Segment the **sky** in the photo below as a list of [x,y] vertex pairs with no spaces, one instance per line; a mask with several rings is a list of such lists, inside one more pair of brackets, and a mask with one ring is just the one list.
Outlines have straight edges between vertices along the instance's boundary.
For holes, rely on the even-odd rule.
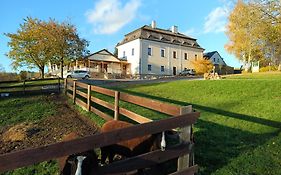
[[0,5],[0,63],[7,73],[13,71],[11,65],[11,60],[5,55],[10,49],[7,44],[10,40],[3,33],[15,33],[26,17],[31,17],[43,20],[47,20],[51,18],[61,22],[64,21],[69,21],[76,26],[80,37],[90,41],[89,49],[91,53],[98,51],[105,48],[113,53],[115,45],[123,39],[124,35],[144,25],[150,25],[152,20],[155,20],[158,28],[167,29],[174,25],[178,26],[178,31],[194,38],[198,39],[198,43],[205,49],[205,52],[218,51],[228,65],[235,67],[240,67],[241,63],[234,56],[229,54],[223,47],[229,41],[225,33],[228,16],[233,6],[229,1],[225,0],[166,0],[73,0],[50,0],[46,1],[34,0],[1,0]]

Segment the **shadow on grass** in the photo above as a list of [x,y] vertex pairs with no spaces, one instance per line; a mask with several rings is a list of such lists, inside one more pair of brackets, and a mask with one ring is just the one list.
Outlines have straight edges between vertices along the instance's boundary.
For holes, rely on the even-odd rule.
[[280,132],[281,126],[281,122],[264,119],[242,114],[227,111],[210,107],[189,103],[168,99],[163,98],[137,92],[133,92],[129,90],[123,89],[118,89],[118,90],[135,95],[157,100],[171,103],[183,106],[192,105],[194,109],[204,112],[212,113],[228,117],[269,126],[274,128],[278,128],[278,130],[271,133],[261,134],[257,134],[239,129],[233,128],[215,123],[209,121],[205,121],[199,118],[198,122],[196,123],[196,127],[198,130],[195,134],[195,158],[196,162],[200,167],[200,174],[210,174],[214,172],[224,166],[228,164],[230,160],[238,156],[246,151],[254,150],[258,146],[264,144],[268,140],[275,136]]

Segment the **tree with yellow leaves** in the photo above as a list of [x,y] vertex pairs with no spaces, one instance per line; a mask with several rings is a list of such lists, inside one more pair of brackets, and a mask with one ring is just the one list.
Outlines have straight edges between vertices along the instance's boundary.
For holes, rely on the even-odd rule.
[[213,68],[213,66],[214,66],[210,60],[203,58],[199,58],[199,59],[191,61],[192,64],[195,69],[196,73],[197,74],[201,75],[205,73],[209,73]]

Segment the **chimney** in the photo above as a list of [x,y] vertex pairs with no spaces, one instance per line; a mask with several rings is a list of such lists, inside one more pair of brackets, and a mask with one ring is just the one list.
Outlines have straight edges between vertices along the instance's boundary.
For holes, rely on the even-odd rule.
[[151,26],[154,30],[156,27],[156,21],[154,19],[151,24]]
[[174,25],[171,27],[171,31],[174,33],[178,33],[178,27]]

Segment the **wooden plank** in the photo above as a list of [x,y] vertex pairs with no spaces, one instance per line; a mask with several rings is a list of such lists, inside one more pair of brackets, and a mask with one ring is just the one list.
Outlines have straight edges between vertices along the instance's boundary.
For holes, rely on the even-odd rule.
[[68,85],[67,88],[69,90],[73,91],[73,87]]
[[118,120],[119,116],[119,104],[120,92],[116,91],[115,92],[115,96],[114,111],[114,120]]
[[120,108],[119,110],[120,114],[121,114],[139,123],[145,123],[153,121],[153,120],[147,118],[133,112],[123,108]]
[[133,126],[121,129],[84,137],[69,141],[61,142],[40,147],[32,149],[28,149],[11,153],[0,155],[0,172],[10,170],[21,167],[30,165],[44,161],[54,159],[63,156],[77,153],[85,151],[94,148],[98,148],[134,138],[139,137],[150,134],[153,134],[179,127],[181,127],[195,123],[198,118],[200,114],[197,112],[192,112],[194,113],[186,114],[181,116],[168,118],[163,120],[156,121]]
[[[43,81],[54,80],[58,78],[46,78],[44,79],[37,79],[29,80],[25,80],[26,82],[39,81]],[[8,83],[6,84],[11,83],[20,83],[24,81],[15,80],[11,80],[13,81],[0,81],[0,84],[3,84]]]
[[198,166],[196,165],[189,167],[182,169],[184,170],[179,171],[169,174],[170,175],[192,175],[198,172]]
[[115,93],[115,91],[108,89],[96,86],[92,86],[91,89],[93,91],[103,94],[114,97]]
[[[180,136],[180,141],[184,143],[185,142],[190,142],[191,132],[190,134],[191,128],[191,126],[186,126],[180,129],[180,131],[179,138]],[[188,167],[189,167],[189,162],[190,158],[189,155],[184,155],[186,156],[179,157],[178,162],[178,171],[180,171]],[[180,113],[182,114],[180,115],[191,113],[192,111],[192,106],[191,105],[187,106],[181,107]]]
[[87,92],[87,107],[88,111],[91,111],[91,85],[88,85]]
[[120,100],[121,100],[139,105],[147,108],[161,112],[166,114],[175,116],[180,115],[180,106],[170,105],[172,104],[165,103],[158,101],[142,97],[140,97],[132,95],[125,93],[120,92]]
[[73,96],[71,93],[67,92],[66,95],[70,98],[74,97]]
[[91,99],[91,101],[105,107],[111,110],[114,110],[114,105],[105,101],[102,100],[98,98],[92,96]]
[[93,112],[100,117],[101,117],[107,121],[113,120],[113,118],[107,114],[93,107],[91,107],[91,112]]
[[64,81],[64,92],[66,96],[67,94],[67,90],[68,88],[67,83],[68,85],[67,78],[65,78]]
[[84,102],[78,98],[76,98],[76,104],[85,110],[87,110],[87,103]]
[[88,88],[88,84],[87,84],[77,81],[76,84],[76,86],[86,89]]
[[74,81],[73,84],[73,98],[72,96],[73,100],[73,104],[75,104],[76,96],[76,81]]
[[85,93],[77,89],[76,91],[76,95],[77,94],[85,98],[87,98],[88,95]]
[[129,158],[116,162],[110,164],[99,168],[99,173],[97,174],[118,174],[127,172],[152,166],[172,159],[188,153],[191,151],[192,147],[190,144],[182,144],[180,145],[176,145],[172,147],[168,148],[167,147],[165,151],[158,150],[140,155],[135,157]]

